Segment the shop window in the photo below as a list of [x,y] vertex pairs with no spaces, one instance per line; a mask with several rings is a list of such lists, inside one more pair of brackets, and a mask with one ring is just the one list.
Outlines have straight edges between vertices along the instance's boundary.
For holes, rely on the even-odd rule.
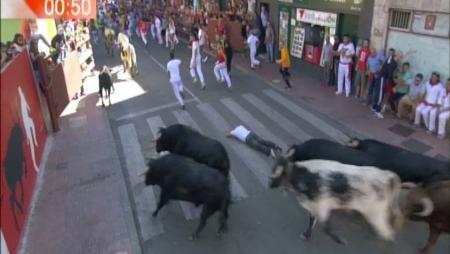
[[389,28],[399,29],[404,30],[409,30],[410,27],[412,14],[411,11],[399,10],[391,10],[390,17]]

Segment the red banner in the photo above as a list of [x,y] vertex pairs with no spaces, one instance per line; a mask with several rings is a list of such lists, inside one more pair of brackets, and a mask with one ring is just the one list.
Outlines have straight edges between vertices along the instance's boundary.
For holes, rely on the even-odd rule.
[[1,222],[0,229],[10,253],[16,253],[21,234],[28,214],[35,182],[47,136],[47,132],[41,111],[37,85],[34,80],[32,69],[28,53],[25,51],[16,57],[1,73],[1,189]]

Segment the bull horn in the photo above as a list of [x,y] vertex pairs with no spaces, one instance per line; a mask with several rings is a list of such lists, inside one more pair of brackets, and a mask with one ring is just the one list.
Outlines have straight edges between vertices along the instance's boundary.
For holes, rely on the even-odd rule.
[[358,147],[359,143],[359,140],[356,138],[351,138],[346,144],[347,147],[351,147],[354,148]]
[[274,172],[271,176],[272,179],[275,179],[281,177],[281,176],[283,173],[283,167],[281,166],[277,166]]
[[287,158],[292,157],[295,153],[295,149],[293,148],[291,148],[287,151],[286,156]]
[[434,210],[434,206],[433,203],[430,198],[426,197],[420,199],[420,203],[422,204],[423,208],[424,209],[420,212],[416,213],[413,214],[415,215],[423,217],[429,216],[433,211]]

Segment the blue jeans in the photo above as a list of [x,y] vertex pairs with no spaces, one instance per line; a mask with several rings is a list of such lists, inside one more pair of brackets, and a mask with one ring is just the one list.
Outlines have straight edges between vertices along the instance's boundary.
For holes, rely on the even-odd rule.
[[273,62],[274,61],[273,48],[273,43],[266,43],[267,61],[268,60],[269,62]]
[[386,80],[382,77],[377,77],[376,79],[375,77],[372,85],[373,89],[372,100],[373,105],[372,107],[375,111],[379,113],[381,110],[384,97],[384,87],[386,83]]

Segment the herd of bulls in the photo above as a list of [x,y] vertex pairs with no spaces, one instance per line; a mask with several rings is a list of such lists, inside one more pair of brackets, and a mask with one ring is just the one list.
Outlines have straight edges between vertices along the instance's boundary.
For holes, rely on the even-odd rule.
[[[424,221],[429,224],[430,234],[427,245],[421,249],[421,253],[427,253],[438,239],[440,233],[450,233],[450,171],[448,162],[441,161],[397,147],[373,140],[352,139],[345,145],[322,139],[311,139],[301,144],[291,146],[284,155],[280,155],[275,160],[269,185],[273,188],[281,187],[294,193],[300,205],[310,213],[310,224],[302,236],[308,240],[317,221],[324,224],[325,233],[339,243],[346,242],[331,231],[328,218],[331,211],[338,209],[359,211],[382,239],[393,240],[396,232],[401,228],[404,218],[414,220]],[[179,200],[191,202],[197,206],[203,205],[199,224],[191,239],[195,239],[204,227],[208,218],[216,212],[220,213],[218,234],[225,232],[231,198],[229,177],[230,163],[228,155],[223,145],[216,140],[206,137],[189,127],[181,124],[176,124],[165,128],[161,128],[156,139],[156,152],[170,152],[148,162],[144,180],[146,185],[158,185],[161,189],[161,195],[153,216],[157,216],[161,208],[171,200]],[[406,197],[400,201],[401,187],[408,188]]]

